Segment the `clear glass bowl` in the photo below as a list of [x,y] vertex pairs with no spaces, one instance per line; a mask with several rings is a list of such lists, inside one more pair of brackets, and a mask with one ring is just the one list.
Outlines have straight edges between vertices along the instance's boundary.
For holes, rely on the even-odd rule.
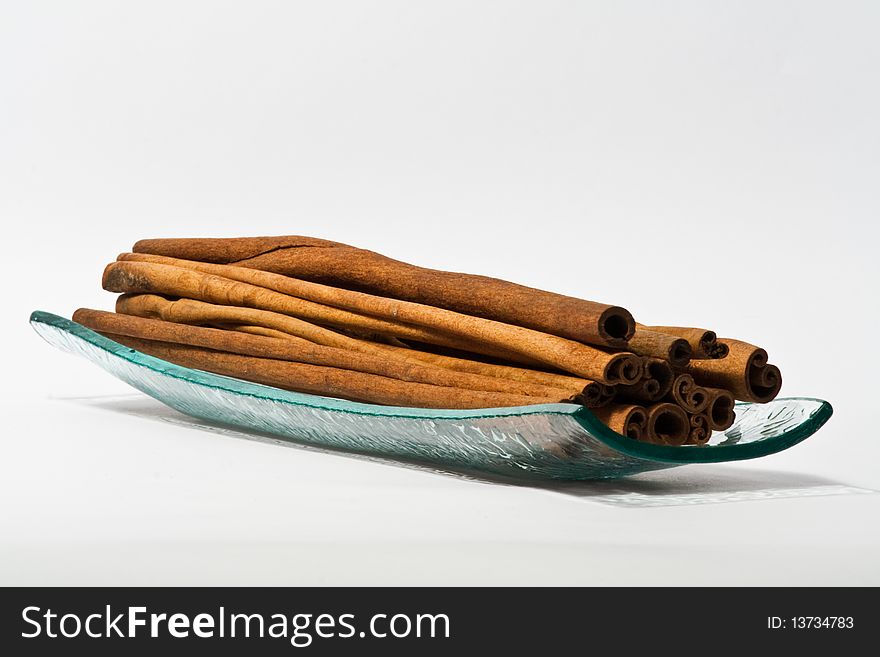
[[442,410],[380,406],[287,391],[183,367],[130,349],[63,317],[36,310],[29,318],[34,329],[49,343],[65,351],[81,355],[132,386],[183,413],[209,421],[270,434],[301,443],[390,458],[404,459],[460,471],[473,471],[523,479],[572,480],[607,479],[692,463],[707,463],[756,458],[791,447],[816,432],[833,413],[829,403],[818,399],[804,398],[777,399],[767,404],[737,403],[735,425],[723,432],[715,432],[706,446],[664,446],[638,442],[607,429],[587,408],[572,404],[544,404],[507,408],[467,410]]

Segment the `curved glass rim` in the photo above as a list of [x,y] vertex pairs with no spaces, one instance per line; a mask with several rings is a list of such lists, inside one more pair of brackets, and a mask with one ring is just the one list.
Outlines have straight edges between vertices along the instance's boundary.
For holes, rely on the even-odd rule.
[[[143,353],[116,342],[69,319],[44,311],[33,311],[30,317],[31,324],[43,324],[63,330],[113,355],[161,374],[199,385],[276,402],[375,417],[472,420],[498,417],[532,415],[569,415],[587,431],[615,450],[630,456],[669,463],[708,463],[756,458],[783,450],[804,440],[824,425],[833,413],[831,404],[821,399],[806,397],[789,398],[819,402],[818,406],[806,421],[786,432],[763,440],[742,444],[695,446],[667,446],[640,442],[616,433],[605,425],[588,408],[576,404],[560,403],[498,408],[466,409],[433,409],[377,405],[284,390],[225,376],[181,366]],[[737,402],[737,406],[750,406],[748,402]]]

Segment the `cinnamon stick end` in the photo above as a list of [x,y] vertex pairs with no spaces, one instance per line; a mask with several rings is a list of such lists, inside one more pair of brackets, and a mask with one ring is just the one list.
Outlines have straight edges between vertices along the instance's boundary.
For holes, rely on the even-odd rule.
[[635,321],[631,313],[624,308],[617,306],[611,306],[599,315],[598,330],[601,337],[609,346],[620,347],[624,347],[635,332]]
[[693,355],[693,349],[686,339],[678,338],[670,345],[668,353],[668,362],[674,367],[680,368],[687,365]]

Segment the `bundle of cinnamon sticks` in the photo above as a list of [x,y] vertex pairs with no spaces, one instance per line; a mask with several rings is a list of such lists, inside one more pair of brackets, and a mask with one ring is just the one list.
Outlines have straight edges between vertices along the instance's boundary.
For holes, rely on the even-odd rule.
[[727,429],[734,421],[734,399],[767,403],[779,393],[782,377],[763,349],[704,329],[637,324],[625,308],[552,293],[488,277],[427,269],[347,245],[308,237],[288,236],[259,238],[142,240],[104,269],[103,288],[119,294],[115,313],[88,309],[76,310],[73,320],[129,347],[177,364],[285,389],[378,404],[435,408],[487,408],[561,402],[585,405],[612,430],[636,440],[672,445],[705,445],[713,431]]

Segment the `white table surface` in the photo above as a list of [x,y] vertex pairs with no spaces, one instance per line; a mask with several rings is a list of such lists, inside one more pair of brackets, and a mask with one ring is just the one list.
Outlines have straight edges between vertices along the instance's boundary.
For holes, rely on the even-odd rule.
[[[691,466],[609,482],[516,487],[308,448],[274,444],[232,429],[206,427],[121,384],[116,392],[28,397],[4,401],[4,472],[0,489],[4,501],[0,580],[5,584],[315,584],[878,584],[880,496],[869,491],[878,482],[873,465],[846,464],[806,467],[805,462],[834,447],[834,424],[789,453],[736,464]],[[53,368],[57,374],[89,380],[90,363],[58,353]]]

